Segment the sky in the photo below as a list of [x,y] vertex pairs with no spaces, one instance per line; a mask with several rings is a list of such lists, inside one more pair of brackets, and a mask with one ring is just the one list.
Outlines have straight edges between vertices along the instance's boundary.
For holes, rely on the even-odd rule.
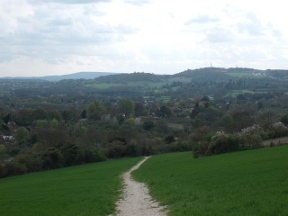
[[136,72],[144,72],[158,74],[174,74],[189,69],[208,67],[248,67],[260,69],[288,69],[288,30],[287,25],[288,15],[285,1],[281,0],[216,0],[111,0],[0,0],[0,77],[59,75],[69,74],[82,71],[131,73]]

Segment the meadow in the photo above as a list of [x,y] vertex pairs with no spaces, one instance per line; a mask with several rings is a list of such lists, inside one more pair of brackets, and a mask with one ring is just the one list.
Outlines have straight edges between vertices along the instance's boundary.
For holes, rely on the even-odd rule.
[[86,86],[89,87],[93,87],[98,88],[103,90],[115,87],[121,87],[126,86],[124,87],[131,86],[147,87],[152,88],[160,88],[167,83],[163,82],[155,82],[141,81],[137,81],[139,82],[135,82],[117,83],[102,83],[90,84]]
[[122,184],[120,176],[123,172],[127,171],[142,158],[129,158],[72,167],[65,168],[54,170],[0,179],[0,216],[28,215],[31,216],[35,215],[40,216],[51,215],[55,216],[74,215],[101,215],[101,216],[110,214],[115,211],[115,205],[120,196]]
[[154,156],[147,161],[137,170],[132,173],[136,180],[145,182],[148,186],[152,196],[164,205],[168,206],[169,211],[168,215],[199,215],[203,216],[208,215],[218,216],[229,215],[247,215],[251,216],[256,215],[274,215],[281,216],[288,215],[288,171],[287,167],[288,163],[288,145],[284,146],[239,152],[194,159],[191,152],[166,154]]

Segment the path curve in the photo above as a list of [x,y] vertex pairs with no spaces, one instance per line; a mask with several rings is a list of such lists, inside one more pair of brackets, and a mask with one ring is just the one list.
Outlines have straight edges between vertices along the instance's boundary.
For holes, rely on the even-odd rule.
[[145,157],[145,158],[127,172],[123,174],[123,178],[125,186],[123,192],[123,198],[117,202],[117,216],[166,216],[165,209],[164,207],[159,205],[159,203],[152,199],[153,198],[149,195],[149,191],[144,183],[137,182],[131,178],[131,172],[139,168],[149,157]]

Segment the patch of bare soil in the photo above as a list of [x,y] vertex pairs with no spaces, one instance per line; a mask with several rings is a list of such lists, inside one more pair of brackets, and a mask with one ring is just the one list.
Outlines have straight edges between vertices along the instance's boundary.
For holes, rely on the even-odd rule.
[[119,216],[166,216],[165,208],[158,203],[149,195],[149,191],[147,187],[146,187],[144,183],[137,182],[131,178],[131,172],[139,168],[149,157],[146,157],[135,166],[131,168],[128,172],[124,173],[123,178],[125,186],[123,192],[123,198],[117,202],[117,211],[116,215]]

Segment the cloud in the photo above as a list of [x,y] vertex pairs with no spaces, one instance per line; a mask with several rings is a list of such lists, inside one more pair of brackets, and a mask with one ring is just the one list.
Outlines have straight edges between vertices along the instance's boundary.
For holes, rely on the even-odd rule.
[[220,28],[216,28],[209,30],[206,36],[206,39],[208,42],[215,43],[229,42],[233,40],[233,33],[230,31],[226,29]]
[[46,24],[52,26],[65,26],[72,25],[73,23],[73,19],[70,17],[55,17],[51,18],[50,20],[48,20]]
[[263,34],[263,31],[265,28],[256,16],[252,13],[248,13],[245,17],[245,20],[237,24],[238,29],[241,33],[245,32],[253,36],[259,36]]
[[[25,13],[21,17],[9,15],[15,24],[15,29],[11,32],[7,32],[7,34],[0,34],[0,40],[1,52],[6,54],[0,56],[0,62],[8,62],[14,59],[20,58],[22,56],[33,59],[37,59],[54,64],[70,56],[76,55],[91,56],[95,56],[104,55],[102,50],[109,46],[113,47],[115,44],[123,42],[125,35],[136,34],[137,28],[129,26],[125,23],[120,24],[107,22],[105,18],[99,16],[100,7],[85,4],[83,5],[35,5],[32,7],[28,4],[29,9],[33,12]],[[0,23],[0,28],[6,22]],[[15,5],[15,11],[19,9]],[[109,49],[112,54],[111,49]]]
[[90,4],[104,2],[109,2],[112,0],[29,0],[30,3],[37,4],[44,3],[47,4],[45,3],[50,3],[67,4]]
[[199,24],[212,23],[217,22],[220,20],[217,18],[206,15],[201,15],[195,18],[191,19],[184,24],[188,25],[195,24]]
[[150,0],[126,0],[123,2],[127,3],[139,6],[141,6],[145,4],[147,4],[151,2]]
[[[161,0],[16,0],[0,0],[0,45],[1,49],[0,58],[0,77],[8,73],[23,73],[28,71],[48,73],[69,73],[79,70],[94,70],[127,72],[140,71],[166,73],[174,73],[190,68],[209,66],[211,62],[216,66],[251,66],[255,65],[263,67],[277,65],[288,65],[288,33],[285,20],[285,7],[270,1],[261,2],[261,8],[258,0],[252,2],[247,0],[239,1],[220,0],[216,1],[203,0],[195,4],[185,0],[171,1]],[[35,65],[38,69],[32,69],[30,65]]]

